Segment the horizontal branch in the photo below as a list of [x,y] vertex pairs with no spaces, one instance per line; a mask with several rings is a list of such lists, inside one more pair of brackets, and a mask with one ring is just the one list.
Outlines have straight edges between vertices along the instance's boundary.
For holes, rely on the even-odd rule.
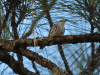
[[[36,62],[42,66],[47,68],[51,70],[52,71],[57,74],[58,73],[60,72],[61,73],[63,72],[64,75],[66,73],[60,69],[54,64],[50,61],[49,61],[36,53],[32,51],[25,49],[26,47],[30,46],[34,46],[34,40],[32,39],[25,39],[11,40],[0,39],[0,48],[1,52],[3,50],[7,52],[13,52],[18,53],[27,57],[28,59],[36,61]],[[47,46],[57,44],[61,44],[70,43],[74,44],[76,43],[91,42],[100,42],[100,34],[96,33],[92,33],[94,34],[89,34],[81,35],[83,34],[77,35],[68,35],[56,37],[52,38],[53,37],[37,37],[36,40],[36,45],[42,47],[42,46],[46,46],[47,44]]]
[[[100,42],[100,41],[99,37],[100,39],[100,34],[98,33],[92,33],[94,34],[89,34],[81,35],[83,34],[77,35],[68,35],[56,37],[51,38],[53,37],[37,37],[36,40],[36,46],[40,46],[40,48],[45,47],[43,46],[47,46],[59,44],[66,44],[70,43],[74,44],[78,43],[93,42]],[[15,48],[15,49],[20,48],[25,48],[29,46],[34,46],[34,40],[32,39],[25,39],[11,40],[0,39],[0,48],[7,49],[11,51],[12,50]]]

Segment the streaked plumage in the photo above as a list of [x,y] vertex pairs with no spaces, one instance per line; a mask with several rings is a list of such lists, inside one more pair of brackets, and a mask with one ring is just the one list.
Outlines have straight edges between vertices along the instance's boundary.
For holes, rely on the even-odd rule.
[[54,24],[49,33],[50,38],[51,37],[58,36],[62,36],[63,35],[65,30],[64,25],[66,21],[65,20],[61,20],[59,21],[55,24]]

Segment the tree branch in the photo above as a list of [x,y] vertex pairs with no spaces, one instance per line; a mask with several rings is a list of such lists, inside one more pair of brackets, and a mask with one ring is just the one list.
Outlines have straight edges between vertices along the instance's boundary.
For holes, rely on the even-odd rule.
[[66,70],[69,74],[69,75],[73,75],[72,71],[71,71],[67,61],[63,51],[62,48],[61,44],[58,44],[58,49],[63,61],[64,61],[65,66]]
[[[1,52],[0,50],[0,61],[4,62],[5,63],[16,73],[20,75],[30,75],[28,74],[33,75],[36,73],[30,71],[23,67],[25,66],[21,65],[23,64],[21,63],[18,61],[17,61],[11,56],[6,52],[5,53],[3,49]],[[8,61],[9,61],[9,62],[8,63]]]
[[[58,74],[58,72],[62,73],[60,72],[62,72],[60,68],[60,71],[59,70],[57,66],[55,68],[55,65],[50,61],[46,59],[41,56],[40,56],[36,53],[32,51],[25,49],[21,49],[28,46],[34,46],[34,44],[33,39],[24,39],[14,40],[16,41],[10,40],[0,39],[0,50],[2,50],[2,49],[6,51],[7,52],[14,52],[25,56],[29,59],[33,61],[37,61],[36,62],[44,67],[45,67],[51,70],[55,73],[55,69],[57,71],[59,71],[55,74]],[[76,43],[91,42],[91,41],[94,42],[100,42],[100,34],[98,33],[94,33],[92,34],[78,35],[73,35],[69,36],[69,35],[57,37],[52,38],[50,37],[46,37],[42,38],[40,37],[36,38],[37,40],[37,45],[39,46],[47,44],[47,45],[58,44],[73,43],[75,44]],[[100,55],[100,54],[96,54],[95,56],[94,54],[95,60],[93,61],[97,61],[97,57],[96,59],[97,56],[99,60],[100,59],[99,56],[96,55]],[[100,52],[96,52],[99,53],[100,53]]]
[[[68,35],[56,37],[53,38],[49,37],[37,37],[36,39],[37,43],[36,41],[36,46],[41,46],[39,47],[46,46],[47,46],[59,44],[63,44],[72,43],[73,44],[87,42],[100,42],[100,38],[99,40],[100,36],[100,34],[98,33],[94,33],[92,34],[88,34],[80,35],[82,34],[78,35]],[[0,47],[4,49],[10,49],[10,51],[15,48],[17,49],[20,48],[25,48],[29,46],[34,46],[34,40],[32,39],[25,39],[11,40],[0,39],[1,43],[0,41]]]
[[[31,51],[27,49],[20,48],[19,50],[15,49],[12,50],[14,52],[22,55],[27,57],[29,59],[33,61],[37,61],[35,62],[41,65],[41,66],[49,69],[53,72],[58,75],[63,75],[61,74],[66,75],[68,75],[64,70],[59,68],[56,64],[53,63],[49,60],[45,58],[40,55],[38,55],[38,53]],[[6,49],[7,50],[3,50],[3,51],[7,51],[7,52],[11,50]],[[2,51],[1,48],[0,50]],[[25,75],[26,75],[26,74],[25,73]]]

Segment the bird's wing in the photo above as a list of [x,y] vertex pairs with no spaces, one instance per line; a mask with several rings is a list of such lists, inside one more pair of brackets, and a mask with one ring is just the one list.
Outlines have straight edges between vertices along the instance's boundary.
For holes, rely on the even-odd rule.
[[52,37],[56,36],[60,36],[61,34],[61,27],[60,26],[55,24],[51,29],[49,33],[49,36],[53,36]]

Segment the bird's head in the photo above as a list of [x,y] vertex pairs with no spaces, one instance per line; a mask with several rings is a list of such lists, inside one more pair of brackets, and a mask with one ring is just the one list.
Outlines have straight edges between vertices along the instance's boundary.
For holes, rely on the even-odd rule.
[[59,23],[60,25],[64,26],[64,25],[67,20],[60,20]]

